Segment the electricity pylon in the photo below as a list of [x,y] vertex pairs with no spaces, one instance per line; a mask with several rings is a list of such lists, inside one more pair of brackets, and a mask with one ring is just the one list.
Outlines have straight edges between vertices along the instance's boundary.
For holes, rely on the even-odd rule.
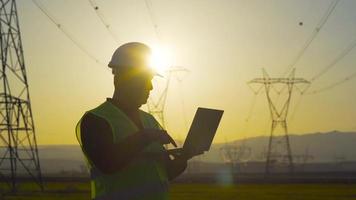
[[235,173],[237,169],[235,168],[238,167],[238,172],[241,172],[241,165],[245,163],[250,159],[251,155],[252,152],[250,147],[248,147],[245,143],[245,141],[242,141],[240,145],[229,144],[226,142],[224,146],[220,148],[220,153],[223,159],[223,160],[226,164],[230,164],[231,170],[231,172]]
[[304,171],[306,164],[310,161],[314,159],[314,156],[309,154],[309,147],[307,147],[304,154],[295,155],[293,156],[294,160],[296,160],[295,162],[299,164],[300,166],[300,171]]
[[165,112],[165,108],[167,97],[168,91],[172,77],[173,77],[178,73],[185,72],[183,73],[189,72],[186,68],[177,66],[175,66],[167,70],[167,75],[165,84],[162,92],[158,95],[158,99],[156,101],[152,98],[150,97],[147,104],[148,112],[153,115],[157,117],[163,129],[166,129],[166,123],[164,114]]
[[0,92],[0,182],[6,182],[13,192],[17,191],[20,180],[26,178],[34,181],[43,189],[42,179],[36,139],[33,119],[29,94],[29,90],[26,72],[17,10],[15,0],[0,0],[1,5],[0,10],[0,34],[1,57]]
[[[258,84],[264,87],[268,103],[270,113],[271,121],[272,121],[269,140],[267,152],[266,161],[265,171],[266,175],[271,173],[274,167],[279,165],[279,164],[287,166],[287,170],[291,173],[294,171],[293,158],[288,134],[287,117],[291,100],[293,89],[296,88],[303,93],[310,83],[310,82],[302,78],[295,78],[295,68],[287,78],[270,78],[265,70],[263,68],[263,78],[256,78],[248,82],[248,84]],[[282,90],[276,91],[279,96],[283,90],[287,87],[287,95],[283,102],[281,107],[278,107],[276,100],[272,99],[271,89],[276,90],[275,86],[279,85],[282,86]],[[282,135],[277,136],[277,129],[278,127],[282,128]],[[304,90],[302,90],[296,85],[304,85]]]

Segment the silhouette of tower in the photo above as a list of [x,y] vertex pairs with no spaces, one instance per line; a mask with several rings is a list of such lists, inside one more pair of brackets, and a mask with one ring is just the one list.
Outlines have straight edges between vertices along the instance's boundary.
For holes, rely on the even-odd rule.
[[186,68],[177,66],[168,69],[167,71],[167,75],[165,84],[163,89],[161,93],[159,94],[157,99],[155,101],[154,99],[150,97],[147,104],[148,112],[158,118],[159,121],[163,129],[166,129],[166,123],[164,114],[165,110],[166,101],[169,87],[170,86],[171,78],[178,74],[179,73],[185,73],[189,72]]
[[239,145],[235,144],[229,144],[226,142],[224,146],[220,148],[220,154],[222,157],[223,161],[227,164],[229,164],[231,168],[231,172],[235,173],[236,172],[241,172],[243,164],[247,164],[246,163],[251,157],[251,155],[252,151],[250,147],[246,145],[245,140],[243,140]]
[[227,143],[222,147],[220,149],[220,155],[221,155],[224,162],[226,164],[230,165],[230,169],[233,174],[236,170],[236,166],[238,163],[238,151],[236,146],[234,145],[228,145]]
[[0,31],[1,35],[0,40],[1,51],[0,98],[0,178],[1,182],[5,181],[13,192],[17,191],[20,180],[29,179],[35,182],[43,189],[41,173],[34,126],[30,101],[28,84],[25,66],[17,9],[15,0],[0,0],[1,4],[0,11]]
[[309,161],[312,161],[314,158],[314,156],[309,153],[309,146],[307,146],[305,150],[304,154],[300,154],[298,155],[294,154],[293,156],[294,160],[295,163],[299,164],[299,170],[303,172],[305,169],[305,168]]
[[[270,115],[272,121],[266,159],[265,173],[270,174],[275,167],[280,166],[286,166],[288,171],[291,173],[294,171],[293,159],[291,149],[290,142],[288,134],[287,117],[292,94],[296,87],[302,94],[310,83],[310,82],[302,78],[295,78],[295,68],[287,78],[270,78],[265,70],[263,68],[263,78],[256,78],[250,81],[249,80],[249,84],[258,84],[264,87],[269,107]],[[282,106],[278,108],[277,101],[281,99],[273,99],[271,93],[273,90],[279,95],[287,88],[287,92],[286,98],[282,100]],[[280,136],[277,132],[278,128],[282,128]],[[303,85],[305,89],[300,89],[303,88],[296,85]],[[280,86],[280,90],[278,90],[277,86]]]

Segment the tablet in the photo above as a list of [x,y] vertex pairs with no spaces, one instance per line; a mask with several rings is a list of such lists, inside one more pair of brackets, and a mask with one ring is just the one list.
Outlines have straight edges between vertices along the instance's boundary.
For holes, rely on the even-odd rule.
[[192,157],[198,155],[205,153],[204,152],[209,150],[218,127],[224,111],[223,110],[219,110],[207,108],[203,108],[199,107],[197,110],[190,128],[184,143],[183,148],[175,149],[168,150],[172,152],[176,152],[183,151],[187,156]]

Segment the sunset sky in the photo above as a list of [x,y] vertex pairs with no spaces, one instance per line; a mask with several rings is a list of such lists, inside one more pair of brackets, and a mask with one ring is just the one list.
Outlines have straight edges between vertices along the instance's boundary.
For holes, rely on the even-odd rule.
[[[168,132],[180,140],[184,139],[195,112],[199,106],[226,110],[214,141],[219,142],[269,134],[270,119],[265,93],[260,93],[254,103],[254,94],[246,83],[251,79],[263,76],[261,68],[265,68],[271,77],[281,77],[291,64],[310,37],[332,2],[328,0],[267,0],[150,0],[151,15],[144,0],[96,0],[101,13],[115,37],[110,34],[86,0],[38,0],[69,35],[81,44],[80,45],[103,64],[97,63],[74,44],[30,0],[18,0],[17,3],[34,117],[39,144],[77,144],[74,129],[76,124],[85,111],[97,106],[113,94],[113,84],[111,71],[104,64],[108,63],[114,50],[121,44],[132,41],[139,41],[155,47],[160,47],[170,52],[170,65],[182,66],[191,71],[180,82],[173,78],[169,89],[166,110]],[[301,95],[296,92],[293,96],[290,109],[289,132],[297,134],[337,130],[344,131],[356,131],[356,78],[329,90],[313,95]],[[340,0],[324,26],[296,65],[296,76],[309,79],[329,65],[340,53],[356,40],[356,0]],[[312,84],[309,91],[319,89],[342,79],[356,71],[356,48]],[[161,77],[155,84],[165,84]],[[159,93],[159,89],[153,90],[152,95]],[[155,31],[153,24],[158,25]]]

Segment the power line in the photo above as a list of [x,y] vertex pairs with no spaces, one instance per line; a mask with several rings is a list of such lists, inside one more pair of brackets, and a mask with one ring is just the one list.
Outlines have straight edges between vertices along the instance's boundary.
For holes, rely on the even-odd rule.
[[[353,50],[356,46],[356,39],[354,39],[335,59],[329,64],[324,67],[321,71],[313,76],[312,77],[310,80],[313,82],[317,80],[322,76],[327,73],[330,69],[334,67]],[[305,93],[310,95],[312,94],[316,94],[324,92],[334,88],[338,86],[355,78],[356,76],[356,72],[355,72],[351,74],[330,84],[315,90]]]
[[326,86],[306,93],[307,94],[311,95],[312,94],[316,94],[321,93],[334,88],[338,86],[355,78],[356,78],[356,72],[352,73],[351,75],[347,76],[346,77],[335,82]]
[[252,114],[254,110],[257,98],[257,94],[254,93],[253,99],[251,104],[248,110],[248,115],[246,119],[245,120],[246,122],[250,122],[249,121],[252,116]]
[[[290,70],[295,69],[295,66],[304,54],[314,40],[317,36],[320,31],[324,26],[335,9],[340,0],[335,0],[331,2],[328,8],[314,30],[311,36],[305,43],[303,47],[291,64],[289,68],[285,71],[284,75],[286,75]],[[311,86],[309,84],[307,89],[306,87],[305,90],[300,93],[304,94],[306,90]],[[280,94],[285,88],[284,86],[281,91],[278,94],[278,99]]]
[[[184,96],[181,85],[182,81],[183,80],[177,79],[179,83],[179,93],[181,106],[183,118],[184,126],[184,132],[187,132],[188,130],[188,125],[187,116],[185,110],[185,102],[183,96],[184,98]],[[181,140],[180,135],[178,139]]]
[[145,5],[147,9],[149,16],[155,32],[156,36],[158,40],[161,40],[161,36],[159,30],[158,24],[156,23],[156,19],[154,15],[153,8],[152,4],[150,0],[145,0]]
[[317,36],[320,31],[324,26],[328,20],[330,16],[333,12],[335,8],[340,0],[333,0],[323,16],[314,30],[311,36],[305,43],[303,47],[296,57],[290,65],[288,69],[284,72],[284,76],[286,74],[294,68],[295,68],[295,66],[304,54],[314,40]]
[[301,95],[300,95],[298,100],[297,101],[297,102],[294,107],[293,112],[292,110],[290,117],[291,115],[289,122],[290,122],[294,121],[297,110],[299,110],[300,104],[301,106],[302,99],[304,94],[302,92]]
[[351,44],[338,55],[335,59],[320,72],[313,76],[311,79],[312,82],[318,79],[332,68],[336,66],[336,64],[340,61],[353,50],[356,46],[356,38]]
[[252,116],[256,103],[258,93],[255,93],[254,91],[253,98],[250,105],[248,109],[247,117],[244,119],[245,123],[243,127],[242,135],[243,137],[241,138],[245,139],[246,138],[246,134],[244,133],[248,130],[248,126],[250,122],[250,120]]
[[85,48],[64,28],[62,24],[58,23],[53,16],[49,14],[48,10],[45,9],[43,5],[42,5],[36,0],[32,0],[32,1],[41,12],[54,24],[55,24],[58,29],[76,46],[84,53],[90,58],[97,63],[102,65],[107,66],[103,63],[93,55]]
[[105,27],[108,32],[117,44],[119,44],[119,42],[115,34],[111,28],[110,24],[107,22],[98,5],[95,0],[88,0],[88,1],[90,5],[94,10],[97,16],[100,20],[101,22]]

